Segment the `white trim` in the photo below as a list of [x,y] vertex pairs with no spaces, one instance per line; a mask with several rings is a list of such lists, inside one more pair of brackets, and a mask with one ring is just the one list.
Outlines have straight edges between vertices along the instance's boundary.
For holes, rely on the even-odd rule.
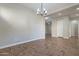
[[2,46],[0,46],[0,49],[11,47],[17,45],[22,44],[33,41],[42,39],[46,39],[45,38],[41,38],[39,39],[33,39],[26,41],[13,43],[8,45]]
[[65,39],[69,39],[69,37],[62,37]]
[[69,37],[59,36],[53,36],[51,37],[56,37],[56,38],[60,37],[65,39],[69,39]]
[[65,9],[78,5],[78,3],[76,4],[74,4],[67,6],[64,7],[56,10],[48,14],[48,16],[53,14],[54,13],[58,12]]

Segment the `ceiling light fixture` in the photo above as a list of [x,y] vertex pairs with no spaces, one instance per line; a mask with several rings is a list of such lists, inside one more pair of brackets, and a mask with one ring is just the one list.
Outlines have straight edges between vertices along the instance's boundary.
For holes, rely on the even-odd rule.
[[46,16],[47,14],[47,10],[43,7],[43,3],[42,2],[40,8],[37,9],[37,15]]
[[63,13],[58,13],[59,16],[63,15],[61,14]]
[[79,8],[76,8],[76,10],[79,10]]
[[72,23],[77,23],[77,21],[75,20],[73,20]]

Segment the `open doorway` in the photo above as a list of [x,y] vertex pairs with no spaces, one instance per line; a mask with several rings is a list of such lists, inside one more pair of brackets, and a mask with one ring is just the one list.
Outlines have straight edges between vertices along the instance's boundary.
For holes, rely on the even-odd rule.
[[45,37],[47,38],[51,37],[51,32],[52,34],[51,29],[52,22],[46,22],[45,20]]

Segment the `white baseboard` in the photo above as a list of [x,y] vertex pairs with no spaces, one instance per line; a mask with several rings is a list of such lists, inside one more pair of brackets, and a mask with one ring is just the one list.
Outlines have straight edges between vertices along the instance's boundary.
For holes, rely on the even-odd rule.
[[65,39],[69,39],[69,37],[62,37]]
[[0,46],[0,49],[11,47],[17,45],[22,44],[33,41],[42,39],[46,39],[44,38],[40,38],[38,39],[33,39],[26,41],[18,42],[10,44],[4,46]]
[[69,37],[59,36],[53,36],[51,37],[56,37],[56,38],[60,37],[65,39],[69,39]]

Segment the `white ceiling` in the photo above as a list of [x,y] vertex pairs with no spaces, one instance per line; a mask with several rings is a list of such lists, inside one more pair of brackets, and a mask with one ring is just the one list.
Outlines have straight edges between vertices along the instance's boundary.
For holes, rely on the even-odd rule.
[[[79,7],[79,4],[77,3],[44,3],[43,6],[43,8],[47,9],[48,13],[47,16],[49,17],[46,21],[46,23],[51,23],[52,20],[51,17],[55,18],[65,16],[72,17],[70,18],[75,17],[77,16],[74,14],[77,14],[79,18],[79,11],[76,10],[77,7]],[[29,8],[36,13],[37,8],[40,8],[41,4],[42,3],[24,3],[23,5]],[[58,15],[58,13],[61,13],[63,15]],[[49,19],[49,20],[48,21],[48,19]]]
[[[66,11],[65,9],[67,9],[74,6],[78,5],[78,3],[43,3],[43,8],[47,9],[48,13],[48,15],[49,15],[53,16],[58,15],[56,13],[60,12],[62,10],[65,10],[64,12],[67,13],[71,12],[69,11],[70,12]],[[41,3],[12,3],[14,4],[11,3],[7,4],[9,3],[3,4],[5,3],[1,4],[0,5],[6,5],[7,6],[11,4],[12,5],[17,5],[15,6],[19,5],[20,7],[20,5],[24,6],[28,8],[36,13],[38,7],[39,9],[41,7]],[[73,12],[73,11],[72,10],[72,12]],[[54,14],[55,15],[53,15],[53,14]]]
[[[72,6],[77,5],[77,3],[45,3],[44,2],[43,7],[47,9],[48,13],[48,15],[62,10],[66,8],[68,8]],[[36,12],[37,8],[40,8],[41,3],[24,3],[23,5],[29,8],[35,12]]]
[[[67,8],[57,12],[50,15],[48,15],[54,18],[56,18],[66,16],[71,17],[69,18],[79,17],[79,10],[76,9],[79,8],[79,4],[78,4],[76,5],[75,5],[69,8]],[[58,14],[61,13],[60,15]]]
[[[67,16],[74,17],[76,13],[78,17],[79,15],[79,10],[76,10],[76,8],[79,8],[79,4],[77,3],[44,3],[43,6],[44,4],[44,8],[46,8],[48,12],[48,16],[55,17],[59,17],[67,15]],[[12,6],[16,5],[17,7],[17,5],[21,6],[21,5],[26,7],[35,12],[36,13],[37,8],[40,8],[41,3],[15,3],[11,4],[13,3],[7,4],[3,4],[5,3],[1,4],[0,5],[6,5],[4,6],[12,5],[10,6],[14,5]],[[62,15],[58,15],[58,13],[62,13]]]

